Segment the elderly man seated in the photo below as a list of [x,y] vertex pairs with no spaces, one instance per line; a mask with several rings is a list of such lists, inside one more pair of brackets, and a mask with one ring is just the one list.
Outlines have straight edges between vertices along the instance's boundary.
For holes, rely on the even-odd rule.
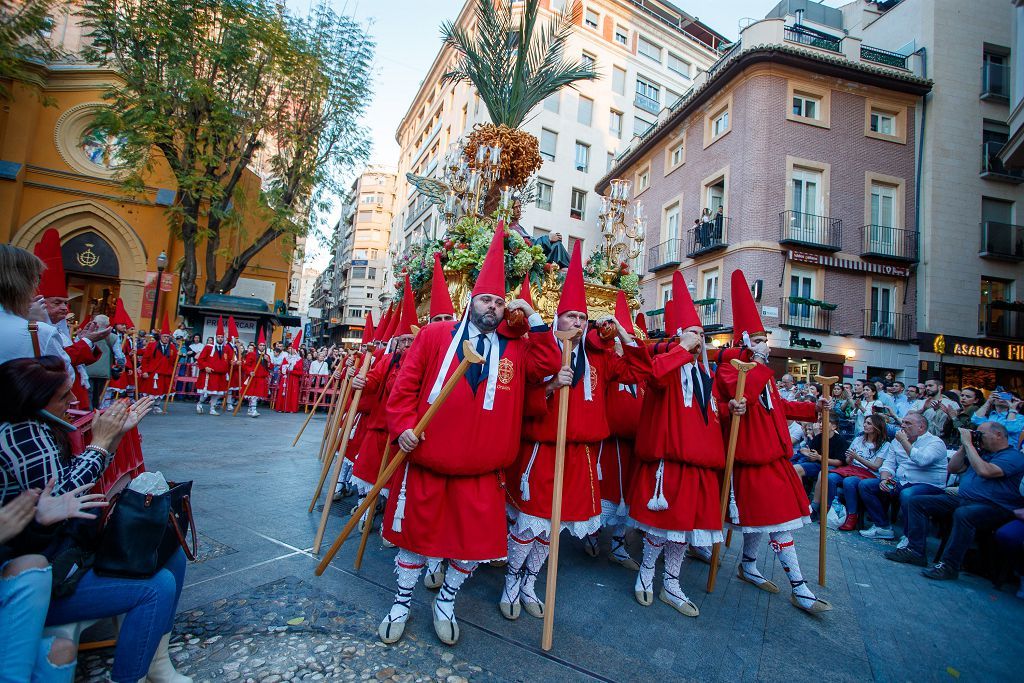
[[1024,454],[1009,445],[1006,428],[1001,424],[990,421],[982,424],[976,432],[960,428],[961,447],[949,461],[948,472],[962,475],[957,493],[915,497],[909,501],[907,517],[909,546],[885,553],[888,560],[927,567],[925,552],[930,519],[952,519],[952,529],[940,562],[921,572],[925,577],[938,580],[957,579],[964,557],[977,532],[994,531],[1014,518],[1013,510],[1024,506],[1024,498],[1019,490],[1024,472]]

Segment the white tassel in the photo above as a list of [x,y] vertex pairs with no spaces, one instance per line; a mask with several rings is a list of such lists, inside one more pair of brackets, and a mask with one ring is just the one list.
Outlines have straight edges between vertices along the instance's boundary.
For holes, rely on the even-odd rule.
[[597,459],[597,471],[598,481],[603,481],[603,474],[601,464],[601,455],[603,451],[603,440],[599,447],[599,451]]
[[656,480],[655,491],[647,505],[648,509],[654,511],[658,511],[667,510],[669,506],[668,502],[664,495],[663,488],[664,466],[664,459],[660,461],[656,476]]
[[733,524],[739,524],[739,513],[733,488],[731,485],[730,489],[729,512],[729,517]]
[[399,495],[397,500],[395,513],[393,519],[392,530],[397,533],[402,532],[402,521],[405,517],[407,480],[409,468],[407,463],[405,469]]
[[529,478],[541,443],[535,442],[530,460],[521,478],[520,485],[521,496],[523,501],[530,501],[530,493]]

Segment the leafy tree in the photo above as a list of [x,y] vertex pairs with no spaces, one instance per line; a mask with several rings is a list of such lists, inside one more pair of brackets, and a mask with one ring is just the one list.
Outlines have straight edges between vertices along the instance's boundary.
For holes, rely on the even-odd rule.
[[7,100],[12,99],[12,94],[2,81],[13,80],[25,82],[37,82],[39,78],[32,73],[32,63],[41,64],[59,57],[59,52],[50,45],[46,37],[52,24],[50,16],[53,0],[0,0],[0,99]]
[[528,0],[524,3],[479,0],[475,12],[475,30],[472,34],[451,22],[441,25],[442,39],[459,54],[459,60],[443,77],[443,83],[469,81],[474,85],[494,124],[518,129],[532,110],[546,98],[563,88],[582,80],[594,80],[599,77],[593,66],[564,60],[565,53],[574,25],[579,23],[582,10],[580,2],[572,2],[565,11],[552,17],[544,26],[538,26],[539,0]]
[[[148,0],[142,3],[113,0],[85,0],[84,10],[93,43],[87,57],[116,68],[124,80],[104,95],[112,105],[96,122],[125,139],[126,185],[140,191],[143,175],[162,156],[177,181],[176,200],[169,210],[170,226],[185,246],[180,279],[186,299],[195,302],[198,294],[196,282],[200,247],[205,246],[206,292],[228,292],[254,256],[281,237],[288,245],[305,232],[336,187],[334,179],[366,158],[370,145],[358,119],[368,101],[373,44],[359,24],[321,4],[306,18],[289,16],[268,0]],[[245,216],[262,215],[266,228],[250,234]],[[255,166],[261,177],[260,187],[246,180],[245,169]],[[227,260],[223,273],[219,271],[218,256]]]

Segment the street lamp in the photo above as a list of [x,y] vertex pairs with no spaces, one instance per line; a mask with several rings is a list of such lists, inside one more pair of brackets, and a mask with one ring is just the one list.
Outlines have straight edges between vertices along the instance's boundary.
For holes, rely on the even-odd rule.
[[151,314],[150,329],[151,331],[155,329],[155,324],[160,295],[160,291],[163,271],[167,268],[168,259],[165,251],[162,251],[157,258],[158,277],[156,283],[154,302]]

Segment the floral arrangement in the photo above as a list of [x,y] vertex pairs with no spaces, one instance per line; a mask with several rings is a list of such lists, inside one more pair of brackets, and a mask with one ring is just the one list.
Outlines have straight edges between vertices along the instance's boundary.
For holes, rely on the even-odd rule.
[[[448,230],[443,239],[422,241],[412,246],[407,256],[397,261],[394,268],[397,300],[401,299],[403,291],[404,272],[408,271],[412,290],[417,291],[430,286],[432,274],[434,253],[440,252],[442,265],[445,270],[466,273],[471,281],[475,281],[487,253],[495,229],[496,219],[465,216]],[[509,230],[505,234],[505,266],[506,288],[510,290],[517,288],[528,272],[532,281],[539,282],[545,266],[545,256],[540,246],[528,246],[523,238],[517,232]]]
[[539,152],[539,144],[537,138],[527,132],[509,127],[505,125],[477,124],[472,133],[468,136],[464,150],[464,158],[472,164],[475,159],[478,147],[483,144],[489,147],[498,146],[502,148],[500,171],[501,184],[516,187],[525,185],[536,171],[542,167],[543,160]]
[[610,268],[608,266],[606,255],[603,249],[598,248],[593,251],[584,264],[583,271],[585,280],[599,284],[603,284],[602,274],[607,270],[611,270],[616,273],[610,285],[623,290],[629,297],[638,297],[639,287],[639,276],[632,273],[628,262],[621,261]]

